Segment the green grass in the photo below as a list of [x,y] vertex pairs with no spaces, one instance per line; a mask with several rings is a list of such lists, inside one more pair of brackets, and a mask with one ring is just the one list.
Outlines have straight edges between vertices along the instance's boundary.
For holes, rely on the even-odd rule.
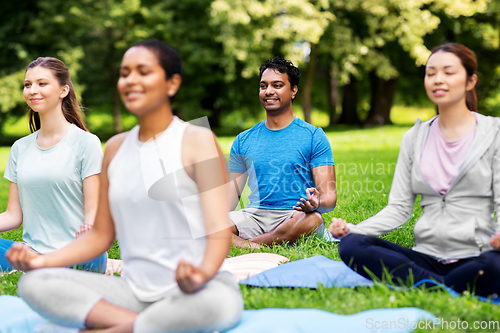
[[[325,288],[321,286],[316,290],[300,288],[258,288],[241,286],[246,309],[273,308],[315,308],[341,314],[351,314],[366,310],[380,308],[418,307],[426,310],[447,321],[466,320],[471,327],[474,321],[493,321],[500,320],[500,307],[480,301],[467,294],[454,298],[444,291],[419,289],[407,291],[395,291],[382,284],[377,284],[373,287],[347,288]],[[335,156],[338,186],[338,204],[334,211],[323,215],[327,224],[332,216],[341,217],[355,224],[373,215],[386,205],[401,139],[410,126],[387,126],[365,130],[351,129],[338,129],[327,132]],[[338,261],[338,245],[312,238],[307,240],[303,240],[292,246],[277,246],[270,249],[256,251],[271,252],[286,256],[294,261],[319,254]],[[415,220],[422,214],[417,200],[411,220],[404,227],[382,237],[388,240],[410,248],[413,244],[413,227]],[[0,276],[0,294],[17,294],[16,284],[20,273]],[[0,212],[6,208],[8,195],[8,182],[4,179],[0,179]],[[2,175],[7,160],[9,148],[0,148],[0,171]],[[219,137],[220,144],[224,152],[228,152],[234,137]],[[20,230],[9,233],[0,234],[0,237],[20,240]],[[231,248],[230,257],[255,251]],[[119,251],[115,243],[112,257],[118,257]],[[469,328],[470,332],[482,331]],[[442,331],[456,332],[450,329]]]
[[[454,298],[445,291],[418,289],[397,292],[381,284],[368,288],[320,288],[316,290],[300,288],[257,288],[245,286],[241,287],[245,300],[245,309],[255,309],[271,307],[282,308],[316,308],[340,314],[351,314],[375,308],[419,307],[446,321],[466,320],[471,327],[475,321],[495,321],[500,319],[500,307],[480,301],[467,294]],[[344,218],[350,222],[357,223],[375,214],[386,205],[402,136],[410,127],[387,126],[381,128],[327,132],[334,154],[336,165],[338,192],[338,204],[334,211],[323,215],[327,224],[332,216]],[[327,243],[317,239],[310,239],[291,246],[279,246],[272,248],[271,252],[286,256],[292,260],[297,260],[319,254],[338,261],[338,244]],[[416,220],[421,214],[420,198],[417,198],[412,217],[403,227],[383,236],[383,238],[409,248],[413,247],[413,227]],[[224,150],[231,145],[232,138],[224,137],[219,140]],[[249,250],[233,249],[229,252],[231,256],[253,252]],[[458,330],[446,329],[442,332],[455,332]],[[462,331],[480,331],[471,329]],[[425,332],[430,330],[419,330]]]

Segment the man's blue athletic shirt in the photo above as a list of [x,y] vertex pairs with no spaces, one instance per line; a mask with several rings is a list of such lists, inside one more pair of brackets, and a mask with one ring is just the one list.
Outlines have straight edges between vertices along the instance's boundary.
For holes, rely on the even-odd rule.
[[252,128],[239,134],[232,144],[229,165],[229,172],[242,173],[248,172],[248,185],[251,191],[249,198],[250,202],[248,207],[252,208],[273,209],[292,209],[301,198],[306,198],[306,189],[315,186],[311,171],[315,167],[326,165],[334,165],[334,161],[331,146],[323,130],[307,123],[299,118],[295,117],[294,121],[285,128],[278,130],[270,130],[265,125],[265,121],[261,121]]

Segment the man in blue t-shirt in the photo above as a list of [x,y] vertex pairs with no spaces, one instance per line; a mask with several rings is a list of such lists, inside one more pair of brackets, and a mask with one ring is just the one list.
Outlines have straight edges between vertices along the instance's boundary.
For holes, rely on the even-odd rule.
[[234,181],[237,195],[232,196],[231,208],[235,208],[247,179],[251,193],[249,197],[250,202],[247,208],[237,211],[230,212],[230,218],[234,224],[233,229],[233,246],[258,248],[260,244],[270,245],[293,241],[316,232],[320,227],[324,227],[321,213],[328,212],[334,208],[337,201],[334,162],[331,147],[323,130],[311,125],[296,117],[292,111],[292,102],[297,94],[300,72],[291,62],[279,57],[269,60],[260,67],[260,82],[259,99],[266,111],[266,120],[260,122],[252,128],[239,134],[232,144],[229,165],[229,178]]

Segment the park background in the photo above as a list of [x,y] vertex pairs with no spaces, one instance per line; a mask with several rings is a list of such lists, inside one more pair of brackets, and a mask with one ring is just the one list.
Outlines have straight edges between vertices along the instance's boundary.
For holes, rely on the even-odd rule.
[[[22,0],[4,2],[0,11],[0,147],[0,174],[4,172],[11,144],[19,137],[28,134],[27,107],[22,95],[24,72],[27,64],[39,56],[53,56],[62,59],[69,67],[91,131],[103,140],[136,124],[136,119],[127,113],[120,102],[116,87],[121,56],[130,45],[146,38],[155,38],[167,41],[179,50],[184,61],[183,85],[174,104],[175,113],[186,120],[207,116],[224,152],[228,153],[235,135],[264,118],[265,114],[258,100],[258,69],[261,63],[277,55],[290,59],[301,69],[302,77],[294,107],[295,114],[317,126],[324,127],[333,149],[336,164],[338,187],[338,204],[334,211],[323,215],[327,224],[333,215],[356,223],[376,213],[386,204],[401,138],[417,117],[428,119],[436,114],[436,108],[428,101],[423,85],[424,65],[431,48],[446,42],[460,42],[474,50],[478,58],[479,84],[477,88],[480,113],[496,116],[500,114],[500,3],[495,0],[177,0],[84,0],[74,1],[52,0]],[[309,307],[344,314],[350,314],[370,309],[411,306],[423,308],[444,320],[489,321],[500,320],[500,307],[476,300],[468,293],[455,299],[444,291],[415,290],[397,292],[381,284],[372,288],[288,289],[242,287],[247,310],[268,307],[296,308]],[[269,250],[296,260],[320,254],[339,261],[337,245],[316,239],[308,239],[291,246],[279,246]],[[413,225],[421,213],[418,198],[411,220],[404,227],[382,237],[404,246],[413,246]],[[0,275],[0,294],[17,294],[17,283],[20,273]],[[5,211],[8,195],[8,180],[0,179],[0,211]],[[21,230],[1,233],[0,237],[21,240]],[[119,249],[116,243],[110,252],[110,258],[119,258]],[[253,251],[232,249],[231,256]]]

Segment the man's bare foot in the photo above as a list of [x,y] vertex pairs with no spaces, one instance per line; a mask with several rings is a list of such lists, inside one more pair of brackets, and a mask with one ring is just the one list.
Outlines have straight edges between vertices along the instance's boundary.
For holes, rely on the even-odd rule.
[[89,329],[81,330],[78,332],[85,333],[131,333],[133,332],[133,328],[134,322],[130,322],[126,323],[114,326],[104,329]]
[[249,241],[245,242],[246,243],[248,248],[255,250],[256,249],[262,249],[263,247],[263,245],[247,240]]
[[241,237],[234,235],[233,234],[232,240],[232,244],[234,247],[243,249],[244,248],[249,248],[253,250],[262,248],[262,245],[255,242],[253,242],[250,240],[246,240],[241,238]]

